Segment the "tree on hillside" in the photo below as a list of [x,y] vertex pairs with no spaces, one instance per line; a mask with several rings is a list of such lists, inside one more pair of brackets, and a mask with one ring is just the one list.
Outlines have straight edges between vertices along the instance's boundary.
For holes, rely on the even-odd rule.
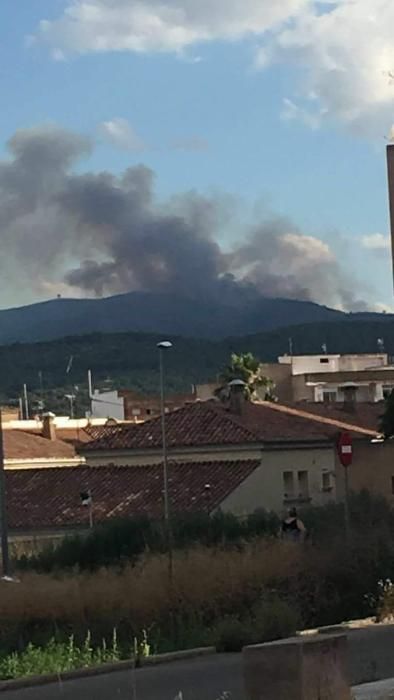
[[244,392],[246,400],[252,400],[258,396],[262,397],[266,400],[273,400],[273,395],[274,383],[267,377],[263,374],[259,360],[256,359],[252,353],[240,353],[242,354],[231,353],[230,362],[224,367],[219,376],[220,385],[216,391],[216,396],[222,400],[228,400],[230,391],[229,384],[234,380],[242,380],[245,384]]
[[393,390],[386,399],[385,404],[385,410],[383,414],[380,419],[379,429],[386,439],[392,437],[394,434],[394,392]]

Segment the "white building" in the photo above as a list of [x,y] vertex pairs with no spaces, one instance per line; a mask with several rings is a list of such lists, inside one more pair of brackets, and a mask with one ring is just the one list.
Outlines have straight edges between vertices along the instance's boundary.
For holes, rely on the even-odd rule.
[[344,402],[350,398],[354,401],[375,403],[383,400],[394,389],[394,366],[389,363],[389,359],[386,353],[374,354],[329,354],[296,356],[286,355],[279,357],[277,364],[266,364],[262,366],[263,372],[272,379],[276,387],[276,395],[280,401]]
[[124,421],[125,417],[124,398],[119,396],[117,391],[108,391],[100,392],[99,390],[95,390],[91,398],[91,414],[93,418],[106,418],[104,419],[112,418],[117,420]]

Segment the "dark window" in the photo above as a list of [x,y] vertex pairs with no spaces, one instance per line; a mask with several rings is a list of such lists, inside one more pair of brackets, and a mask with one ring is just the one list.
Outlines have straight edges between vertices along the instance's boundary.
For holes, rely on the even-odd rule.
[[293,498],[294,496],[294,475],[292,471],[287,471],[283,472],[283,481],[284,495],[285,499],[288,498]]
[[304,498],[308,498],[309,496],[309,486],[308,471],[304,470],[298,472],[299,497]]

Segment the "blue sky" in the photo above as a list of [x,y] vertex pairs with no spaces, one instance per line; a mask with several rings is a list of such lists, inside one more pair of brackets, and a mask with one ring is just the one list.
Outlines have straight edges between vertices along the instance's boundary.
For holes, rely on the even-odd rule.
[[[178,14],[161,17],[156,0],[138,0],[139,16],[128,10],[126,0],[91,0],[97,15],[90,21],[84,0],[38,0],[20,3],[4,0],[0,8],[0,21],[2,29],[0,81],[3,108],[0,123],[0,142],[4,158],[8,158],[6,143],[18,130],[50,124],[85,135],[96,142],[92,154],[75,166],[78,172],[107,170],[117,174],[141,161],[155,172],[156,195],[163,200],[183,191],[196,190],[203,194],[231,199],[234,217],[215,234],[225,249],[244,234],[244,226],[263,218],[287,217],[300,234],[322,240],[342,271],[369,304],[392,306],[392,277],[389,250],[387,246],[388,216],[384,136],[389,134],[394,114],[394,88],[385,72],[394,68],[394,53],[385,27],[394,16],[390,3],[383,0],[340,1],[324,5],[308,0],[283,0],[283,16],[272,18],[268,0],[264,16],[264,1],[227,0],[212,0],[211,4],[194,0],[167,0],[163,3]],[[61,267],[44,285],[37,284],[36,271],[23,290],[13,284],[13,274],[7,277],[2,303],[3,307],[49,296],[56,285],[63,291]],[[5,236],[3,252],[15,257],[15,268],[29,266]],[[354,25],[358,4],[359,42],[345,49],[347,37]],[[367,3],[373,22],[371,48],[365,49],[365,37],[372,33],[362,18]],[[96,38],[100,31],[106,47],[97,49]],[[327,303],[342,304],[327,291]],[[313,296],[324,302],[325,285],[321,293]],[[152,33],[152,16],[160,27]]]

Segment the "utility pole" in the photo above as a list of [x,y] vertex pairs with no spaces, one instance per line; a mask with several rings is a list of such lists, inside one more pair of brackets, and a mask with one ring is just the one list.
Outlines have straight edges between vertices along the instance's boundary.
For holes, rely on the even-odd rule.
[[2,561],[2,570],[3,578],[9,578],[10,576],[9,551],[8,530],[7,505],[6,482],[4,464],[4,446],[2,422],[2,411],[0,406],[0,502],[1,524],[1,539]]
[[169,562],[169,577],[170,585],[172,588],[173,572],[173,553],[172,528],[170,512],[170,506],[168,480],[168,455],[167,450],[166,427],[165,402],[164,360],[163,359],[163,352],[172,347],[172,343],[168,341],[163,341],[157,344],[159,351],[160,392],[161,417],[162,439],[163,478],[164,512],[164,516]]
[[29,404],[28,399],[27,384],[24,384],[23,387],[24,406],[25,410],[25,419],[28,420],[29,420]]

